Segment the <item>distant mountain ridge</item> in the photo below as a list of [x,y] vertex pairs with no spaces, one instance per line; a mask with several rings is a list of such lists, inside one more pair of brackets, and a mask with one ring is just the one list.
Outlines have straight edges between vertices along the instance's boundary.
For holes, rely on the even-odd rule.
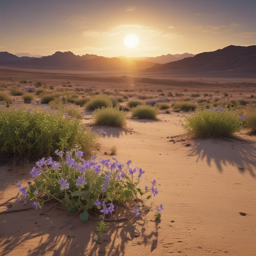
[[[87,54],[82,56],[76,55],[71,52],[61,52],[57,51],[53,55],[40,57],[38,58],[33,56],[29,54],[23,53],[18,55],[24,57],[19,57],[15,55],[11,54],[7,52],[0,52],[0,65],[15,67],[27,68],[50,69],[77,70],[102,71],[121,71],[138,70],[142,71],[155,65],[153,61],[151,62],[146,59],[148,58],[130,58],[118,57],[108,58],[91,54]],[[153,57],[148,59],[154,59]],[[159,57],[162,58],[162,56]]]
[[156,65],[150,68],[145,71],[152,72],[163,72],[167,73],[171,75],[177,75],[184,74],[182,75],[205,76],[214,76],[227,77],[232,76],[241,77],[252,76],[256,77],[256,45],[246,47],[242,46],[238,46],[230,45],[230,46],[211,52],[206,52],[198,54],[193,57],[186,58],[182,60],[177,61],[160,65]]

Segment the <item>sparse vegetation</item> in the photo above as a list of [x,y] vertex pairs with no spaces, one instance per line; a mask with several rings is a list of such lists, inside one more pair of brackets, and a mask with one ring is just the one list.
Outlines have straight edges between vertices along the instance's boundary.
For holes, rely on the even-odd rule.
[[154,107],[153,107],[146,105],[140,105],[133,109],[132,113],[132,117],[135,117],[141,119],[156,119],[157,113],[158,115],[158,110]]
[[24,101],[24,103],[31,103],[32,100],[34,100],[34,95],[31,93],[26,93],[28,94],[24,94],[22,97]]
[[6,102],[11,103],[11,98],[7,93],[1,92],[0,93],[0,102]]
[[124,127],[126,123],[126,119],[127,113],[123,111],[120,111],[118,107],[106,107],[108,108],[103,108],[95,110],[93,113],[93,117],[96,125],[101,125],[119,127]]
[[169,104],[165,103],[159,103],[158,108],[161,110],[169,109],[170,108]]
[[75,104],[82,107],[88,102],[91,100],[88,98],[81,98],[76,100],[75,99]]
[[108,97],[104,96],[99,96],[97,97],[92,99],[87,103],[86,108],[87,109],[92,111],[98,109],[102,108],[103,107],[107,108],[108,107],[112,107],[112,102]]
[[234,133],[239,131],[242,127],[242,123],[238,114],[236,111],[220,108],[218,109],[208,109],[198,110],[193,114],[186,117],[183,125],[185,129],[188,133],[193,135],[198,138],[206,138],[227,137],[231,137]]
[[134,108],[138,106],[138,105],[142,105],[145,103],[143,101],[137,100],[130,100],[127,104],[129,108]]
[[196,109],[197,105],[195,103],[187,101],[188,102],[177,102],[173,104],[172,105],[173,109],[179,111],[194,111]]
[[20,96],[24,94],[22,90],[20,88],[16,87],[12,87],[10,91],[11,95],[16,96]]

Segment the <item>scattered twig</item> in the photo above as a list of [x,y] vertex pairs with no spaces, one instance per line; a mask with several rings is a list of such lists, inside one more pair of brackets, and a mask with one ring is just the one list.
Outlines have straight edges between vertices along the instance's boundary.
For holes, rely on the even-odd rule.
[[60,227],[60,229],[64,228],[76,215],[80,212],[78,212],[68,220],[64,225]]
[[33,209],[35,208],[33,207],[26,207],[28,208],[18,209],[8,210],[0,212],[0,215],[6,213],[11,213],[15,212],[28,210]]
[[19,194],[18,192],[16,196],[9,199],[5,202],[1,204],[0,205],[1,206],[5,205],[6,203],[12,200],[17,198]]

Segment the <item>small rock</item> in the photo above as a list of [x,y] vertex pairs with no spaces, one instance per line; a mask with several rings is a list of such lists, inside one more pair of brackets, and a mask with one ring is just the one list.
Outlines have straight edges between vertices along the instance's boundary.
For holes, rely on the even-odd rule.
[[189,144],[184,145],[187,147],[190,147],[192,145],[188,143]]
[[104,155],[107,155],[107,152],[104,152]]
[[247,214],[243,212],[239,212],[240,215],[242,216],[246,216]]
[[174,223],[176,221],[172,220],[171,223]]

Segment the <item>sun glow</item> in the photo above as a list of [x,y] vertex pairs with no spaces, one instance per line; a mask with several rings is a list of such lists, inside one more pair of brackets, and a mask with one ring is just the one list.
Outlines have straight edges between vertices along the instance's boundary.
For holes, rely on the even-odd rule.
[[126,36],[124,40],[124,45],[129,48],[134,48],[138,45],[139,41],[139,39],[136,35],[132,34],[131,34],[127,36]]

